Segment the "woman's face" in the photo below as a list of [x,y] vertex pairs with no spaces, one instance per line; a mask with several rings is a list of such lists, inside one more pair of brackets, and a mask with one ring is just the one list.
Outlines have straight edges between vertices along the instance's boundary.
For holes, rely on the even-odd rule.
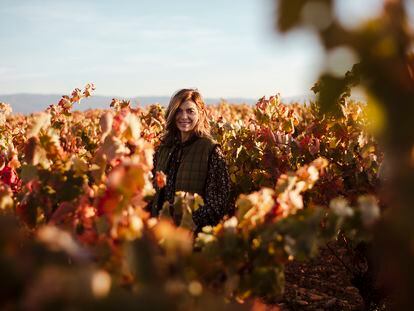
[[182,134],[191,134],[195,127],[199,119],[199,114],[198,107],[192,100],[187,100],[180,105],[176,112],[175,117],[176,126]]

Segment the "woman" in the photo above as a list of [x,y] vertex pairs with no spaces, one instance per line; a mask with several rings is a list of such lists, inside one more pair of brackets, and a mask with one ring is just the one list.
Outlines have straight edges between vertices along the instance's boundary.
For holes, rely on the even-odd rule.
[[176,190],[200,194],[206,203],[193,213],[193,219],[198,231],[204,226],[217,224],[223,216],[227,213],[230,188],[229,176],[226,163],[218,145],[211,140],[209,121],[207,116],[204,102],[201,95],[197,89],[181,89],[172,96],[166,112],[166,128],[161,138],[161,143],[154,156],[154,177],[156,172],[161,171],[167,175],[167,183],[161,190],[155,186],[157,191],[152,206],[152,216],[157,216],[164,202],[168,201],[172,207]]

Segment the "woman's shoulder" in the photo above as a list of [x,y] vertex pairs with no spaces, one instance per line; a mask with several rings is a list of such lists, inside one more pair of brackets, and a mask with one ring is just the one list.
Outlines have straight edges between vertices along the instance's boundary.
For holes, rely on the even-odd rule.
[[154,157],[156,158],[161,154],[167,152],[169,152],[172,147],[172,145],[161,142],[156,146],[154,148]]
[[157,144],[159,145],[154,146],[153,151],[154,149],[154,154],[158,154],[162,148],[163,148],[165,147],[161,144]]
[[209,137],[198,137],[196,142],[200,147],[208,152],[208,154],[211,154],[219,145],[213,138]]
[[220,145],[217,141],[210,137],[201,137],[198,139],[200,142],[205,148],[204,150],[208,153],[210,159],[214,158],[214,159],[218,158],[219,159],[224,158],[224,156]]
[[212,147],[218,146],[219,145],[212,137],[202,136],[204,137],[199,137],[198,139],[200,142],[201,143],[208,145]]
[[154,148],[156,152],[162,149],[167,149],[171,148],[179,142],[178,139],[163,139],[165,140],[160,140],[159,144]]
[[214,157],[218,159],[225,159],[225,157],[222,149],[220,144],[216,143],[213,148],[211,154]]

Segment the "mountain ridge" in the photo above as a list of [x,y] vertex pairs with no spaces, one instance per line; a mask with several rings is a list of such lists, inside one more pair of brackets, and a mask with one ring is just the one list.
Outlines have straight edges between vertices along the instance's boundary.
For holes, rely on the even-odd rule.
[[[57,94],[46,94],[24,93],[18,93],[14,94],[6,94],[4,95],[0,94],[0,102],[10,104],[14,113],[30,114],[31,113],[45,110],[49,105],[58,103],[62,96]],[[130,97],[114,96],[94,95],[92,96],[81,100],[79,104],[75,103],[73,108],[74,110],[101,109],[108,109],[113,98],[130,100],[132,106],[142,106],[144,107],[150,104],[158,103],[166,106],[170,100],[170,96],[140,96]],[[234,97],[230,98],[223,98],[223,99],[229,102],[254,104],[257,100],[250,98]],[[205,98],[205,102],[208,104],[212,104],[220,102],[222,98]]]
[[[9,104],[12,108],[13,113],[29,114],[32,113],[45,110],[50,105],[58,103],[62,96],[57,94],[18,93],[14,94],[0,94],[0,101]],[[116,96],[94,95],[88,98],[82,99],[80,103],[75,103],[73,109],[82,111],[90,109],[108,109],[113,98],[130,100],[133,107],[139,106],[144,107],[150,104],[158,103],[165,106],[169,104],[170,96],[142,96],[128,97]],[[255,99],[251,98],[237,97],[214,97],[204,99],[207,104],[214,104],[224,100],[230,103],[240,103],[255,104],[259,98]],[[287,103],[296,102],[304,102],[315,99],[310,95],[302,95],[282,98],[282,101]]]

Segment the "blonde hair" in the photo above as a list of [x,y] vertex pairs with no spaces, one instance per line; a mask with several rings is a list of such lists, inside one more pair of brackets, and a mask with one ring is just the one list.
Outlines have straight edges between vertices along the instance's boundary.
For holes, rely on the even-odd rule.
[[166,125],[165,130],[161,138],[161,143],[169,145],[173,143],[175,137],[179,136],[179,131],[176,125],[175,118],[177,110],[180,106],[180,105],[186,101],[191,101],[195,103],[198,109],[199,119],[197,123],[194,128],[194,134],[200,137],[206,137],[211,138],[209,121],[208,121],[205,104],[201,94],[197,89],[181,89],[173,94],[171,98],[167,109],[165,118],[166,120]]

